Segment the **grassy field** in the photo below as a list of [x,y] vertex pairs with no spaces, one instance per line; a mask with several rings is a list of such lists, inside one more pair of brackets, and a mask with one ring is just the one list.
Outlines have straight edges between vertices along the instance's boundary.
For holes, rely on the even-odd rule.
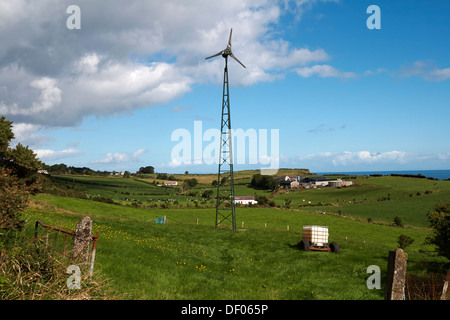
[[[432,210],[435,203],[444,199],[450,199],[450,182],[424,179],[386,176],[382,177],[353,177],[354,186],[343,188],[292,189],[273,193],[269,191],[254,189],[248,186],[254,171],[243,171],[236,174],[235,196],[252,195],[263,195],[274,201],[276,207],[282,208],[297,209],[308,212],[327,212],[367,220],[377,221],[385,223],[392,223],[395,217],[400,217],[404,225],[427,228],[428,224],[425,214]],[[157,186],[156,174],[148,175],[144,178],[126,179],[119,177],[60,176],[56,178],[67,188],[76,190],[84,193],[91,198],[101,197],[111,199],[117,203],[152,208],[215,208],[215,202],[214,195],[210,198],[201,197],[204,191],[211,190],[215,193],[216,189],[210,184],[217,177],[213,175],[175,175],[181,186],[183,179],[196,178],[199,182],[198,186],[185,190],[180,186],[172,187]]]
[[[32,234],[35,220],[69,230],[74,230],[76,222],[88,214],[94,221],[94,233],[99,232],[98,248],[95,268],[109,279],[112,286],[129,299],[256,299],[293,300],[310,299],[376,300],[383,299],[384,289],[370,291],[365,284],[369,275],[366,271],[370,265],[379,265],[384,286],[388,252],[398,247],[398,237],[404,234],[415,240],[406,250],[408,254],[408,271],[417,274],[433,272],[448,261],[433,254],[433,248],[424,244],[427,234],[426,213],[431,210],[436,201],[449,198],[449,182],[397,177],[358,178],[351,188],[298,190],[272,195],[266,191],[256,191],[242,184],[236,189],[245,194],[265,194],[275,200],[277,207],[237,207],[237,232],[214,228],[215,212],[213,203],[207,202],[195,207],[187,199],[196,198],[183,193],[177,188],[155,187],[151,181],[114,178],[82,177],[64,177],[65,187],[113,198],[126,191],[131,199],[141,195],[142,204],[150,198],[178,197],[180,205],[161,208],[138,207],[113,204],[83,199],[44,194],[33,196],[31,205],[24,215],[28,220],[26,232]],[[338,242],[341,248],[341,254],[299,251],[297,245],[301,238],[302,226],[312,224],[329,226],[330,240]],[[407,228],[401,228],[390,225],[395,216],[400,216]],[[211,187],[208,181],[193,189],[199,191]],[[166,215],[168,224],[157,224],[155,219]],[[291,200],[289,209],[282,206],[286,199]],[[367,222],[368,217],[385,225]],[[310,206],[305,206],[303,199],[312,202]],[[241,174],[243,180],[250,177]],[[161,196],[161,191],[170,193]],[[384,197],[391,200],[380,200]]]

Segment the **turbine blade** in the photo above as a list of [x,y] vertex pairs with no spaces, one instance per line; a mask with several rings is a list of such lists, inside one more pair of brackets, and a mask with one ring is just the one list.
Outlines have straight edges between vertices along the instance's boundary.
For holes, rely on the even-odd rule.
[[220,51],[220,52],[214,55],[210,56],[204,59],[209,59],[220,55],[224,52],[222,51]]
[[228,44],[228,46],[232,47],[231,46],[232,33],[232,29],[231,27],[230,32]]
[[246,68],[244,64],[237,59],[232,53],[230,56],[243,66],[245,68]]

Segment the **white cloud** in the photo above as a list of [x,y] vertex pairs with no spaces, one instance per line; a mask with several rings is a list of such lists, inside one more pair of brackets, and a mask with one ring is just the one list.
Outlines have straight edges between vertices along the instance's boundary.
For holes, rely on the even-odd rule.
[[295,15],[297,20],[301,18],[305,11],[306,11],[312,8],[312,6],[317,4],[321,2],[334,2],[338,4],[339,0],[283,0],[282,2],[284,5],[285,9]]
[[66,9],[70,1],[51,0],[9,1],[0,0],[0,20],[8,22],[7,28],[0,28],[1,43],[0,52],[0,113],[16,122],[42,125],[47,127],[72,126],[79,124],[86,116],[109,116],[167,103],[190,91],[192,85],[210,81],[222,82],[223,58],[205,62],[204,58],[226,47],[229,31],[233,27],[233,51],[248,68],[241,68],[237,63],[230,73],[230,80],[237,86],[248,86],[264,81],[273,81],[282,77],[292,69],[330,60],[328,54],[322,49],[296,48],[283,39],[275,40],[276,28],[283,11],[304,10],[318,1],[312,0],[280,3],[267,0],[231,0],[224,2],[204,0],[181,1],[177,0],[157,1],[132,0],[125,2],[94,1],[81,0],[76,3],[81,8],[82,30],[70,30],[66,28]]
[[310,168],[316,171],[331,171],[336,170],[355,171],[364,170],[362,171],[379,170],[412,169],[417,169],[422,167],[426,164],[427,166],[444,167],[448,167],[450,159],[450,154],[430,153],[417,153],[394,150],[385,152],[372,152],[364,150],[360,151],[327,152],[294,156],[280,155],[280,166],[290,166]]
[[359,151],[357,152],[345,152],[334,154],[330,162],[335,166],[343,166],[351,164],[358,164],[365,163],[369,164],[383,162],[396,162],[402,164],[406,163],[411,159],[411,155],[405,152],[401,151],[380,152],[372,153],[368,151]]
[[128,152],[118,153],[120,152],[112,153],[107,153],[106,157],[104,159],[93,161],[90,163],[97,164],[121,164],[133,162],[141,162],[140,156],[146,152],[146,150],[144,149],[139,149],[138,151],[130,153]]
[[318,75],[320,77],[330,77],[347,78],[351,78],[356,77],[356,74],[352,72],[344,72],[340,71],[329,65],[315,65],[311,67],[304,67],[295,69],[296,73],[301,76],[304,77],[310,77],[314,75]]
[[13,145],[20,142],[22,145],[26,145],[33,149],[35,147],[43,145],[53,141],[53,138],[50,137],[43,134],[36,133],[41,129],[41,126],[31,124],[21,123],[13,123],[12,129],[15,138],[12,142]]
[[35,149],[37,150],[33,150],[41,161],[53,161],[65,158],[70,158],[82,155],[84,153],[80,151],[75,149],[67,149],[59,151],[55,151],[50,149]]
[[402,67],[397,73],[399,75],[403,77],[412,77],[417,76],[429,81],[444,81],[450,79],[450,68],[440,68],[435,65],[432,61],[423,61],[419,60],[410,65]]

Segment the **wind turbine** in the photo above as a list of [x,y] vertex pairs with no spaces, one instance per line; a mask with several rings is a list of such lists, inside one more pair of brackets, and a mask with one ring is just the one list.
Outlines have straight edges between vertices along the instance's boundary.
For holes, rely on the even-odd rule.
[[230,30],[229,40],[226,48],[218,53],[204,59],[208,59],[221,55],[227,60],[228,55],[239,63],[245,68],[247,67],[235,57],[232,52],[231,47],[232,31],[232,27]]
[[235,202],[234,188],[233,167],[232,145],[231,128],[231,120],[229,96],[228,69],[227,65],[228,57],[229,56],[235,60],[245,68],[245,65],[241,62],[233,55],[231,47],[232,29],[231,29],[227,46],[225,49],[205,59],[209,59],[221,55],[225,59],[222,106],[221,129],[221,136],[219,158],[219,163],[217,185],[216,219],[215,227],[227,220],[231,222],[233,231],[236,230]]

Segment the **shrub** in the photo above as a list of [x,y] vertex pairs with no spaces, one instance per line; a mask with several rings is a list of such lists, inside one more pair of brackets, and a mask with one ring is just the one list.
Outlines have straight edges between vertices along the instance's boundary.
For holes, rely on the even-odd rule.
[[401,249],[407,249],[405,248],[410,245],[415,241],[412,238],[403,234],[399,236],[398,240],[398,244]]
[[213,195],[214,191],[212,190],[206,190],[202,193],[202,197],[205,198],[209,198]]
[[24,222],[21,217],[21,212],[28,206],[28,195],[39,191],[40,187],[39,179],[37,175],[37,171],[42,164],[37,158],[32,150],[18,143],[15,148],[11,148],[9,145],[14,136],[12,129],[12,122],[7,120],[3,117],[0,117],[0,229],[7,230],[20,230],[24,227]]
[[400,217],[396,216],[394,219],[394,225],[399,227],[403,227],[403,225],[402,221]]
[[198,184],[198,180],[194,178],[190,179],[188,179],[184,180],[183,185],[184,187],[191,188],[196,187]]
[[446,201],[435,204],[434,211],[426,215],[430,223],[432,230],[432,235],[427,238],[427,243],[435,245],[437,248],[437,253],[440,255],[450,259],[450,247],[449,243],[450,235],[450,201]]
[[268,204],[268,198],[266,196],[262,195],[256,195],[255,198],[256,202],[257,200],[258,205],[264,206],[264,205]]

